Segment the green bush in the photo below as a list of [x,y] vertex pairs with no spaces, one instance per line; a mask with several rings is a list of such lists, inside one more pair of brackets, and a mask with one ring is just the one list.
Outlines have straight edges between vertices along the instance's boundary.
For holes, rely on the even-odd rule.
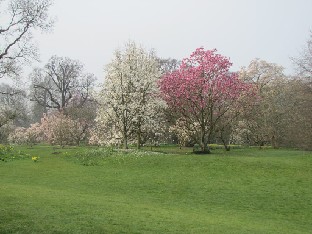
[[197,152],[201,151],[200,145],[198,144],[194,144],[193,148],[193,152]]
[[74,158],[78,163],[87,166],[94,166],[99,165],[99,164],[102,159],[113,155],[114,151],[112,148],[98,148],[96,149],[88,149],[77,153],[73,155],[71,155],[67,156],[70,158]]
[[212,150],[218,149],[222,149],[225,147],[223,145],[213,144],[209,144],[209,148]]
[[232,149],[240,149],[243,147],[240,145],[229,144],[231,145],[227,145]]
[[20,159],[29,158],[30,158],[30,155],[14,149],[14,147],[10,145],[1,145],[0,143],[0,162],[6,162]]
[[88,149],[71,155],[65,154],[66,158],[72,159],[78,163],[83,165],[86,166],[98,166],[102,164],[107,158],[111,158],[117,163],[122,163],[127,158],[137,160],[135,159],[141,158],[148,155],[163,155],[163,153],[159,152],[144,151],[133,149],[124,149],[102,148],[98,148],[96,149],[91,149],[93,150]]

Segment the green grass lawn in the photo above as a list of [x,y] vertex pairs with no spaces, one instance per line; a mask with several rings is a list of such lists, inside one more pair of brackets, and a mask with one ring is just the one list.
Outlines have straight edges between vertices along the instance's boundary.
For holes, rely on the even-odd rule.
[[161,153],[151,152],[147,153],[134,151],[130,153],[103,151],[103,156],[91,153],[91,163],[85,163],[86,153],[81,152],[87,149],[73,147],[54,150],[49,146],[36,146],[32,149],[19,147],[31,155],[40,157],[38,162],[33,162],[30,157],[25,159],[0,162],[0,233],[312,233],[312,153],[292,150],[252,149],[236,149],[229,152],[217,149],[210,155],[195,155],[191,153],[192,149],[180,149],[176,147],[157,148]]

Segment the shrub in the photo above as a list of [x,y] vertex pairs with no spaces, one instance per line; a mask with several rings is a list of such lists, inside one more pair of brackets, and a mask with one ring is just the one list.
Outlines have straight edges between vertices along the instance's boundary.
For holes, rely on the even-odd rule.
[[100,162],[102,159],[107,157],[113,155],[114,151],[112,148],[99,148],[97,149],[91,149],[93,150],[88,149],[71,156],[66,157],[68,158],[69,157],[73,158],[80,164],[87,166],[95,166],[100,164]]
[[28,154],[26,154],[20,151],[16,151],[12,146],[8,145],[1,145],[0,143],[0,162],[6,162],[21,159],[28,158],[31,156]]

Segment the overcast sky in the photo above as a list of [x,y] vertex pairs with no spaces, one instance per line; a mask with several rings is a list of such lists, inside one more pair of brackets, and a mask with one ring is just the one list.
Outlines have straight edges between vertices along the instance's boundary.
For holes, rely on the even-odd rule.
[[104,77],[103,67],[112,59],[114,49],[123,46],[128,40],[133,40],[148,49],[154,48],[158,56],[165,58],[169,57],[180,59],[188,56],[197,48],[202,46],[206,49],[216,48],[218,52],[230,58],[233,63],[233,70],[237,70],[243,66],[247,66],[252,59],[259,58],[285,66],[287,75],[292,72],[292,66],[289,57],[296,56],[305,44],[312,29],[312,0],[160,0],[87,0],[82,1],[74,0],[54,0],[54,4],[51,10],[51,15],[55,17],[56,21],[53,32],[44,35],[36,34],[35,38],[38,43],[41,55],[42,65],[34,63],[33,66],[43,66],[52,55],[65,56],[79,60],[84,63],[87,71],[95,74],[101,82]]

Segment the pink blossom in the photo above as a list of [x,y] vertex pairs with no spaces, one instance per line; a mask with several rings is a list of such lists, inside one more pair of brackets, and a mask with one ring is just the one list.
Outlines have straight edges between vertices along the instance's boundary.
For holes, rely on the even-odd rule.
[[[172,111],[183,116],[186,122],[193,125],[194,121],[199,121],[198,127],[200,125],[202,134],[209,136],[216,123],[221,120],[225,112],[231,109],[239,108],[241,105],[240,100],[243,95],[253,95],[252,89],[251,85],[243,81],[238,78],[238,73],[228,71],[232,65],[228,58],[216,53],[216,49],[205,51],[202,47],[196,49],[188,58],[184,58],[178,70],[166,74],[160,79],[159,84],[162,96]],[[204,129],[210,129],[208,132]]]

